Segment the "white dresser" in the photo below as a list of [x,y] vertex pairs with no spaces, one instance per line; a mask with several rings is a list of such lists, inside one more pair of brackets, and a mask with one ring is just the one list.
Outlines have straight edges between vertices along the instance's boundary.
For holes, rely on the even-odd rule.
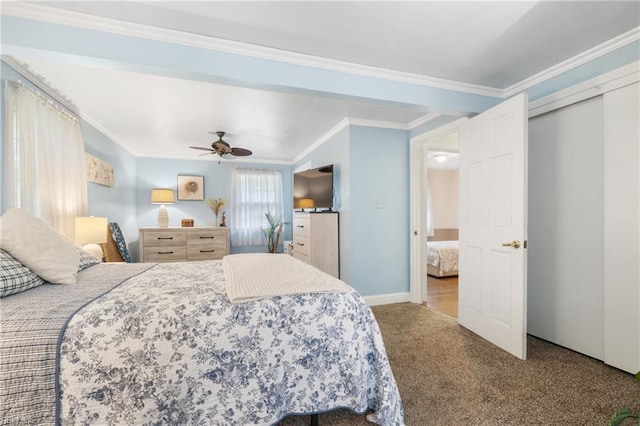
[[182,227],[178,228],[139,228],[139,256],[140,262],[153,263],[209,260],[220,259],[230,252],[229,228],[223,227]]
[[293,256],[314,266],[327,273],[339,278],[339,248],[338,213],[314,213],[294,212],[293,217],[293,247],[292,252]]

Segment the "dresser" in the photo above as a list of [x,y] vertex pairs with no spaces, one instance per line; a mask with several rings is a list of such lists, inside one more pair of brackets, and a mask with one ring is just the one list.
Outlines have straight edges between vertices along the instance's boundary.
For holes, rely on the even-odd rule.
[[339,278],[339,243],[338,220],[338,213],[333,212],[329,213],[316,213],[294,212],[293,217],[293,230],[292,255],[298,259],[310,264],[331,275]]
[[194,261],[221,259],[230,252],[229,228],[223,227],[183,227],[179,228],[139,228],[139,256],[140,262],[152,263]]

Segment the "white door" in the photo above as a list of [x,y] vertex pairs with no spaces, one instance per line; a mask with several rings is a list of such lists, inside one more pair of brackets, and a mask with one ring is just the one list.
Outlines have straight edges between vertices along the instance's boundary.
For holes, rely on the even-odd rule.
[[523,245],[526,240],[526,217],[527,125],[528,119],[527,96],[523,93],[469,120],[462,125],[460,135],[459,162],[460,195],[459,232],[460,255],[459,262],[459,323],[470,330],[519,358],[526,359],[526,252]]

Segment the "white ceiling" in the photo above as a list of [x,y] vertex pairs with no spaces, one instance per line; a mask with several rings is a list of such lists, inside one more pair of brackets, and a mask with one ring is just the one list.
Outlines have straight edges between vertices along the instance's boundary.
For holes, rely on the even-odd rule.
[[[585,1],[502,2],[191,2],[42,2],[43,5],[125,21],[209,36],[358,64],[501,89],[511,86],[640,25],[640,2]],[[397,122],[407,124],[425,115],[428,110],[418,111],[295,94],[281,93],[150,75],[115,69],[85,67],[57,61],[55,57],[17,57],[76,104],[83,113],[90,117],[136,155],[175,158],[197,158],[199,152],[188,149],[189,145],[208,146],[216,137],[207,133],[222,129],[228,132],[227,142],[254,150],[254,160],[291,161],[346,117]]]

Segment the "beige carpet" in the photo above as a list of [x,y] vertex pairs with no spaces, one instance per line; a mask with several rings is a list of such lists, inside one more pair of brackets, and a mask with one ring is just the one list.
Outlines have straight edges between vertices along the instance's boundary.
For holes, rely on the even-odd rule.
[[[372,307],[381,329],[390,361],[404,405],[406,424],[411,426],[434,425],[605,425],[612,414],[622,405],[629,405],[636,411],[640,411],[640,385],[632,375],[605,365],[601,362],[533,337],[528,337],[528,361],[520,361],[458,325],[456,320],[420,305],[406,303]],[[320,426],[371,425],[363,417],[344,410],[319,415]],[[309,417],[291,417],[281,421],[280,425],[308,425]]]

